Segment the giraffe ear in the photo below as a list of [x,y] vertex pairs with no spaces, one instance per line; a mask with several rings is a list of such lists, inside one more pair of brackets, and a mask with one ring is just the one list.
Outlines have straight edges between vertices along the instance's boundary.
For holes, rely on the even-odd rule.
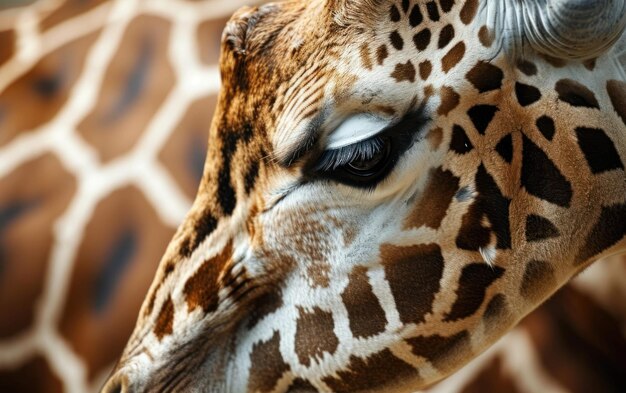
[[343,26],[354,25],[368,25],[372,21],[376,21],[383,11],[386,4],[391,4],[391,0],[327,0],[327,7],[331,10],[334,19],[338,24]]
[[608,50],[621,36],[626,26],[626,0],[526,0],[519,3],[523,16],[524,33],[534,48],[542,53],[559,58],[584,60],[600,56]]

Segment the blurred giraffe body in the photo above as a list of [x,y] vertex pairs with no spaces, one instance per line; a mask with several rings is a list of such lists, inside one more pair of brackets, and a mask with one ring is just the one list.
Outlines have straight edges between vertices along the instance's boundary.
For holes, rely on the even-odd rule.
[[[164,246],[191,204],[203,165],[204,146],[220,78],[214,49],[226,18],[243,3],[178,1],[124,2],[93,2],[84,7],[55,1],[41,2],[30,9],[9,9],[0,14],[0,47],[0,65],[0,188],[0,222],[0,278],[1,288],[0,314],[17,316],[10,322],[0,322],[0,389],[33,391],[33,380],[40,379],[39,391],[54,391],[60,387],[77,392],[98,390],[123,345]],[[477,360],[430,390],[435,391],[487,391],[496,387],[523,392],[539,391],[568,392],[585,391],[578,382],[619,388],[620,350],[624,348],[624,315],[616,301],[624,298],[624,263],[618,260],[598,265],[540,309]],[[602,315],[609,324],[604,336],[613,346],[594,344],[612,371],[586,370],[579,361],[578,381],[541,358],[542,332],[563,329],[556,321],[570,320],[572,315],[550,315],[559,304],[582,299],[588,313]],[[43,222],[47,229],[37,234],[36,247],[23,240],[32,228]],[[15,265],[22,255],[28,255],[34,266],[20,273]],[[573,332],[584,338],[589,332],[575,320]],[[43,177],[40,186],[24,186],[24,179]],[[26,296],[26,308],[16,313],[17,296]],[[603,292],[593,288],[593,282],[604,282]],[[19,43],[19,49],[4,43]]]

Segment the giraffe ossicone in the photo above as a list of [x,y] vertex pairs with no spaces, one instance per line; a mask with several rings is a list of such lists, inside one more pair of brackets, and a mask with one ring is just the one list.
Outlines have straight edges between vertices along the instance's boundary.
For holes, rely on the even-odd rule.
[[[414,391],[447,376],[479,354],[582,269],[603,256],[626,251],[626,85],[623,67],[611,48],[625,28],[624,0],[603,1],[601,10],[583,0],[507,1],[318,0],[277,3],[238,11],[224,31],[220,66],[223,84],[209,135],[209,149],[203,178],[195,202],[164,255],[134,331],[103,392],[184,391],[248,392],[349,392]],[[593,24],[599,35],[579,34],[582,22]],[[357,125],[362,138],[340,127]]]

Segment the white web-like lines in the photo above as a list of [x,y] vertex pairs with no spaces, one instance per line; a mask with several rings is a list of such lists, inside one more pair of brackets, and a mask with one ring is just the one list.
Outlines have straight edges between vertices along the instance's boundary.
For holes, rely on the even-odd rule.
[[[97,389],[106,375],[99,375],[93,386],[89,386],[86,365],[57,330],[70,282],[73,262],[92,214],[99,202],[116,189],[127,184],[134,184],[142,191],[163,222],[174,227],[179,224],[191,203],[156,157],[192,102],[198,98],[217,92],[219,85],[219,69],[201,64],[196,39],[196,29],[203,20],[224,18],[249,1],[223,0],[192,3],[176,0],[118,0],[100,5],[41,34],[38,27],[43,15],[60,6],[60,1],[50,0],[35,6],[12,11],[10,16],[0,15],[0,28],[6,28],[7,21],[14,21],[18,44],[17,52],[0,70],[0,93],[15,80],[24,74],[43,57],[65,44],[102,28],[97,40],[89,50],[84,69],[72,89],[68,101],[52,120],[36,129],[24,132],[0,150],[0,177],[5,176],[24,163],[47,152],[53,152],[63,165],[77,179],[78,188],[68,208],[54,224],[54,240],[43,292],[37,304],[35,322],[31,329],[14,338],[0,342],[0,365],[4,368],[17,367],[37,352],[45,356],[56,375],[61,379],[67,392],[84,392]],[[173,23],[168,45],[168,56],[176,77],[176,84],[150,122],[132,151],[104,165],[99,163],[96,151],[76,133],[77,124],[95,107],[105,73],[119,47],[128,24],[141,13],[165,17]]]

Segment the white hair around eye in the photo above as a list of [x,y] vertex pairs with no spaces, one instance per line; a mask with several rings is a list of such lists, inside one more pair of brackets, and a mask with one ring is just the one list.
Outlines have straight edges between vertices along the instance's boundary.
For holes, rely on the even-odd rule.
[[329,135],[327,140],[326,149],[331,150],[338,149],[368,139],[384,130],[392,124],[392,120],[381,117],[373,114],[365,113],[360,113],[351,116],[344,121],[333,131]]

